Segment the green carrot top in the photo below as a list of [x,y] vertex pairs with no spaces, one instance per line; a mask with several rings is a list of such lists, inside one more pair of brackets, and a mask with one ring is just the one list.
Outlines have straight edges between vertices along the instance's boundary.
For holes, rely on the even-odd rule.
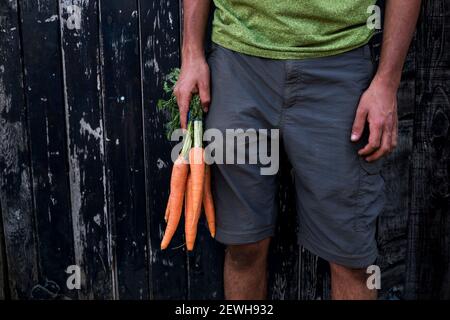
[[[167,100],[161,99],[158,102],[157,106],[159,110],[164,110],[168,113],[169,121],[165,125],[167,138],[170,140],[170,138],[174,130],[178,129],[181,127],[179,110],[174,92],[174,88],[179,78],[180,74],[180,68],[175,68],[167,75],[166,80],[163,85],[163,89],[166,95],[168,95]],[[190,107],[188,117],[188,122],[196,120],[203,120],[203,112],[200,99],[198,94],[195,94],[192,98],[190,103]]]

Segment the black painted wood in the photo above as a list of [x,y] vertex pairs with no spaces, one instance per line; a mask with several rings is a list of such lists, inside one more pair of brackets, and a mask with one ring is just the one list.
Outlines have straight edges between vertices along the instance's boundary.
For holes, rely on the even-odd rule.
[[25,69],[26,103],[28,114],[32,177],[33,182],[34,208],[36,223],[36,235],[38,239],[39,261],[39,283],[44,286],[47,280],[56,283],[57,293],[76,298],[76,292],[68,290],[66,283],[67,275],[65,271],[68,266],[75,264],[73,241],[72,220],[70,210],[70,193],[68,175],[64,103],[62,79],[58,5],[55,1],[46,0],[38,2],[30,0],[22,0],[20,4],[20,8],[23,52]]
[[0,1],[0,141],[0,201],[2,208],[5,247],[7,256],[9,284],[12,299],[30,299],[32,289],[38,280],[38,267],[34,228],[32,185],[30,169],[27,123],[23,82],[23,73],[20,43],[20,30],[17,0],[12,0]]
[[294,300],[298,299],[299,291],[299,247],[297,243],[297,239],[296,232],[298,228],[295,200],[295,194],[293,186],[293,176],[291,173],[292,168],[287,159],[286,153],[282,152],[280,163],[280,175],[279,173],[280,187],[278,193],[278,200],[279,204],[277,224],[275,237],[272,239],[269,253],[270,257],[268,265],[269,270],[268,287],[269,290],[268,295],[272,300]]
[[385,180],[387,201],[383,212],[378,221],[378,227],[377,238],[379,250],[379,256],[377,263],[382,271],[382,285],[380,296],[386,299],[397,299],[402,297],[404,292],[404,282],[397,279],[404,279],[407,248],[407,239],[408,217],[410,209],[411,177],[411,156],[413,137],[413,128],[415,77],[415,54],[414,43],[407,59],[398,96],[399,134],[398,148],[386,160],[382,170],[382,174]]
[[417,33],[415,102],[413,146],[412,153],[412,177],[411,208],[409,218],[406,291],[405,297],[415,299],[450,299],[450,214],[450,189],[449,185],[450,175],[450,53],[448,49],[450,45],[449,30],[450,6],[447,1],[426,1],[423,5],[423,9]]
[[114,226],[112,230],[115,248],[115,256],[117,271],[117,287],[119,299],[148,299],[149,295],[146,216],[143,129],[141,97],[141,84],[138,5],[136,0],[102,0],[101,5],[101,16],[103,77],[103,97],[104,111],[106,166],[106,178],[108,189],[108,207]]
[[72,222],[74,230],[75,261],[82,271],[80,298],[109,299],[115,297],[115,292],[113,287],[114,273],[112,246],[112,237],[107,207],[105,160],[105,141],[102,117],[98,12],[98,1],[66,0],[60,0],[61,41],[64,72],[64,91],[67,133],[67,140],[70,182]]
[[209,300],[224,299],[223,284],[223,278],[224,246],[220,244],[211,238],[204,216],[199,221],[199,228],[194,251],[188,253],[188,271],[187,275],[188,287],[188,294],[187,298],[193,300]]
[[2,212],[1,207],[1,202],[0,204],[0,300],[4,300],[8,298],[9,298],[8,289],[8,284],[7,265],[5,247],[4,239],[3,226]]
[[[163,95],[162,86],[166,75],[174,67],[178,67],[180,63],[180,26],[179,5],[178,1],[165,1],[161,0],[151,1],[139,0],[140,8],[141,49],[142,61],[143,102],[145,151],[147,211],[149,224],[149,248],[151,297],[155,299],[184,299],[188,297],[187,261],[183,237],[184,229],[180,228],[174,237],[169,248],[164,251],[160,251],[160,244],[165,227],[164,212],[168,197],[169,183],[172,164],[170,156],[172,144],[167,141],[164,130],[164,124],[167,120],[166,115],[156,109],[157,102]],[[182,226],[185,222],[180,222]]]

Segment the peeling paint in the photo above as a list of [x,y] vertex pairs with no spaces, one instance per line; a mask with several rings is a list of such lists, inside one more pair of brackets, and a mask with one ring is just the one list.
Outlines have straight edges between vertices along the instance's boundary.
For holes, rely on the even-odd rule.
[[[3,77],[0,77],[0,113],[4,113],[3,112],[7,113],[10,111],[11,105],[11,96],[6,94],[6,89],[4,84]],[[3,73],[5,69],[4,65],[2,65],[1,64],[0,69],[2,72]]]
[[101,226],[101,219],[100,214],[96,214],[98,215],[95,215],[93,219],[95,223],[99,226]]
[[167,163],[162,160],[163,159],[158,158],[157,163],[158,170],[159,168],[160,170],[167,167]]
[[48,22],[53,22],[57,20],[59,18],[58,15],[52,15],[52,16],[46,19],[45,22],[50,23]]
[[79,162],[75,153],[69,157],[70,163],[70,175],[71,197],[72,219],[74,236],[75,258],[76,263],[81,267],[84,263],[84,248],[86,229],[81,214],[82,201],[81,184],[81,178]]
[[97,127],[94,131],[89,123],[87,123],[83,117],[80,121],[80,134],[83,135],[86,133],[90,136],[93,136],[95,139],[100,140],[102,139],[102,131],[101,127]]

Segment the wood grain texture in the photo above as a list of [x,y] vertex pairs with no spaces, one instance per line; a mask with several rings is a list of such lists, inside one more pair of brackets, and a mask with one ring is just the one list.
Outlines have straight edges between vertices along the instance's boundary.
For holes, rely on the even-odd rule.
[[194,300],[209,300],[224,299],[223,282],[224,246],[220,244],[211,238],[204,216],[199,220],[199,228],[194,251],[188,253],[187,273],[188,289],[188,294],[187,299]]
[[411,299],[450,299],[450,223],[450,96],[450,50],[450,39],[447,35],[450,31],[450,12],[448,2],[442,1],[428,1],[423,3],[423,8],[417,32],[415,105],[414,120],[414,132],[412,156],[412,178],[411,209],[409,217],[407,271],[405,297]]
[[299,268],[298,275],[299,273],[298,288],[298,300],[326,300],[330,299],[330,271],[328,262],[313,254],[301,246],[299,256]]
[[78,296],[82,299],[110,299],[115,297],[114,282],[115,278],[114,273],[111,231],[107,208],[106,189],[105,155],[104,148],[105,141],[102,116],[101,89],[99,46],[98,1],[94,0],[59,0],[62,51],[64,78],[64,90],[69,168],[72,219],[74,234],[75,261],[82,271],[81,289]]
[[4,240],[3,225],[1,202],[0,205],[0,300],[4,300],[9,297],[8,286],[7,264]]
[[0,1],[0,141],[0,202],[2,206],[2,213],[5,243],[8,266],[9,285],[12,299],[30,299],[33,286],[38,282],[38,274],[37,255],[34,230],[32,184],[30,173],[29,150],[27,128],[27,117],[23,89],[23,76],[20,41],[18,7],[16,0]]
[[[65,122],[64,103],[62,83],[61,54],[59,36],[59,18],[58,5],[55,1],[45,0],[39,2],[28,0],[22,0],[20,4],[22,39],[25,71],[24,75],[26,87],[26,105],[28,116],[31,157],[31,168],[33,184],[34,206],[36,225],[36,236],[38,240],[39,262],[39,284],[44,287],[47,282],[53,282],[56,292],[52,294],[61,294],[72,297],[76,297],[76,291],[67,290],[66,281],[67,275],[65,271],[68,266],[75,264],[74,257],[72,222],[70,210],[70,199],[67,158]],[[33,298],[44,298],[42,291],[38,285],[33,292]]]
[[[168,199],[169,184],[172,162],[170,156],[172,144],[168,142],[165,135],[164,124],[167,120],[167,115],[157,110],[156,105],[158,100],[163,97],[162,86],[166,76],[172,68],[180,66],[180,10],[178,1],[168,1],[160,0],[150,1],[140,0],[141,59],[142,67],[143,102],[145,151],[145,166],[147,209],[149,225],[149,249],[151,298],[158,299],[186,299],[188,290],[186,253],[184,245],[183,228],[179,228],[168,249],[161,251],[160,244],[165,227],[164,216],[165,207]],[[182,220],[180,226],[185,225]]]
[[279,205],[278,210],[277,224],[274,238],[272,240],[269,253],[270,257],[268,265],[269,271],[268,296],[273,300],[297,300],[299,293],[299,289],[298,285],[299,281],[299,247],[297,243],[297,215],[295,201],[295,195],[293,183],[293,176],[291,173],[291,166],[288,161],[286,154],[282,152],[279,177],[280,181],[280,186],[278,192],[278,201]]
[[108,190],[108,207],[114,227],[112,231],[115,249],[115,258],[117,269],[117,283],[118,299],[148,299],[149,295],[145,187],[142,108],[141,99],[141,83],[138,6],[136,0],[101,0],[101,51],[103,88],[102,92],[104,111],[106,166],[106,178]]
[[[378,221],[378,226],[377,237],[379,252],[379,256],[376,264],[380,267],[382,272],[380,297],[384,298],[388,298],[388,294],[393,290],[399,295],[403,294],[407,241],[407,224],[409,211],[410,191],[410,155],[412,144],[412,120],[400,121],[399,128],[399,143],[397,148],[393,154],[387,159],[383,167],[382,174],[385,180],[386,190],[386,204],[383,212]],[[397,272],[393,273],[394,268]]]
[[410,210],[411,178],[411,155],[413,140],[413,122],[415,99],[415,77],[416,73],[415,62],[415,44],[414,40],[406,61],[398,94],[398,106],[399,128],[398,147],[386,160],[383,166],[382,175],[385,179],[386,195],[386,205],[378,221],[377,237],[379,252],[377,263],[381,269],[382,273],[380,297],[384,299],[402,298],[404,292],[405,266],[407,250],[407,238],[408,218]]

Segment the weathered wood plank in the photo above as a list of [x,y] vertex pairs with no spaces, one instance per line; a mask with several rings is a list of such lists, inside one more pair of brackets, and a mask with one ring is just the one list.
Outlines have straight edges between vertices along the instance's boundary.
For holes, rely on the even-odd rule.
[[70,208],[70,195],[67,174],[67,155],[65,129],[64,103],[62,85],[61,54],[59,36],[58,6],[56,2],[47,0],[38,2],[30,0],[21,0],[20,5],[20,11],[22,23],[22,38],[25,70],[26,98],[28,115],[34,202],[34,210],[37,229],[36,234],[38,242],[40,272],[39,273],[39,283],[44,286],[46,281],[54,281],[57,291],[53,294],[63,294],[73,298],[77,295],[76,291],[68,290],[66,283],[67,275],[64,271],[71,265],[75,264],[74,257],[72,223]]
[[220,244],[211,238],[204,216],[199,220],[199,228],[194,251],[188,253],[188,273],[187,273],[189,285],[188,299],[195,300],[212,300],[224,298],[223,285],[224,246]]
[[75,259],[76,263],[82,270],[80,298],[85,299],[109,299],[114,297],[114,273],[112,245],[110,222],[107,209],[106,190],[106,177],[104,159],[104,137],[102,117],[100,64],[99,59],[99,43],[98,2],[94,0],[59,0],[63,66],[64,72],[64,91],[68,147],[70,187],[71,193],[71,207],[74,233]]
[[386,245],[380,248],[380,257],[378,262],[377,260],[377,264],[381,269],[381,289],[379,292],[379,299],[383,300],[390,299],[403,299],[405,291],[405,275],[406,267],[405,269],[406,256],[407,240],[405,236],[403,236],[396,241],[392,240]]
[[450,240],[448,236],[450,232],[450,189],[449,185],[450,177],[450,68],[450,51],[446,49],[450,46],[450,40],[447,35],[450,31],[450,25],[448,21],[450,15],[442,16],[442,11],[445,6],[448,14],[448,6],[442,1],[428,1],[423,3],[423,9],[417,33],[416,75],[416,105],[414,121],[414,140],[412,158],[412,181],[411,210],[409,219],[406,291],[405,297],[409,299],[450,299]]
[[[411,155],[413,140],[413,121],[415,101],[415,77],[416,73],[415,62],[415,45],[413,41],[406,61],[398,94],[398,103],[399,131],[398,145],[394,153],[387,157],[382,170],[382,174],[385,180],[386,190],[386,204],[383,212],[378,220],[378,226],[377,237],[379,252],[377,263],[382,272],[380,298],[392,298],[393,291],[397,295],[403,295],[404,290],[407,234],[408,217],[410,208],[411,180],[410,176],[411,168]],[[403,269],[403,275],[397,272]],[[398,271],[392,273],[391,268]]]
[[183,234],[183,228],[179,228],[169,248],[164,251],[160,251],[160,243],[165,228],[164,213],[168,195],[170,175],[172,164],[170,156],[171,144],[166,141],[165,135],[164,124],[167,120],[166,115],[156,109],[157,100],[163,97],[162,85],[164,81],[164,76],[174,67],[178,67],[180,63],[179,1],[170,1],[157,0],[153,1],[139,1],[140,9],[141,45],[143,75],[143,109],[144,117],[146,181],[147,211],[149,215],[149,253],[151,276],[151,297],[157,299],[187,299],[186,257]]
[[4,241],[3,222],[2,215],[1,202],[0,205],[0,300],[4,300],[8,297],[7,270],[7,265],[5,247]]
[[[386,186],[386,204],[383,212],[378,221],[378,229],[377,236],[379,252],[379,256],[376,263],[381,269],[382,273],[380,297],[384,298],[391,290],[394,285],[397,291],[403,293],[404,281],[405,279],[404,274],[396,274],[390,273],[390,268],[398,268],[400,264],[404,269],[406,260],[407,226],[409,212],[410,190],[411,181],[410,178],[410,155],[412,147],[412,135],[413,133],[412,120],[404,120],[399,123],[399,141],[395,152],[388,157],[383,167],[382,174],[385,180]],[[396,278],[388,278],[394,276],[395,274]]]
[[272,241],[269,254],[269,262],[268,266],[269,272],[268,293],[268,297],[273,300],[294,300],[298,299],[299,265],[299,247],[297,243],[297,233],[298,229],[296,208],[295,201],[295,195],[293,182],[293,178],[291,172],[291,166],[288,161],[286,156],[283,151],[281,158],[280,173],[280,185],[278,193],[278,200],[279,204],[277,224],[275,237],[270,241]]
[[301,246],[299,256],[299,266],[298,297],[299,300],[328,300],[331,298],[330,293],[330,278],[329,263],[326,261],[316,256]]
[[103,99],[106,141],[105,142],[109,211],[114,221],[113,235],[116,255],[118,299],[149,299],[147,244],[145,189],[143,138],[139,41],[139,24],[137,4],[136,0],[102,0],[101,5],[101,15],[103,78],[104,95]]
[[0,143],[0,202],[2,206],[2,213],[6,251],[8,259],[9,283],[12,299],[30,299],[33,286],[38,282],[38,271],[36,245],[34,235],[33,204],[30,173],[29,150],[27,135],[27,117],[23,89],[22,65],[17,0],[8,0],[0,2],[0,134],[1,138]]

